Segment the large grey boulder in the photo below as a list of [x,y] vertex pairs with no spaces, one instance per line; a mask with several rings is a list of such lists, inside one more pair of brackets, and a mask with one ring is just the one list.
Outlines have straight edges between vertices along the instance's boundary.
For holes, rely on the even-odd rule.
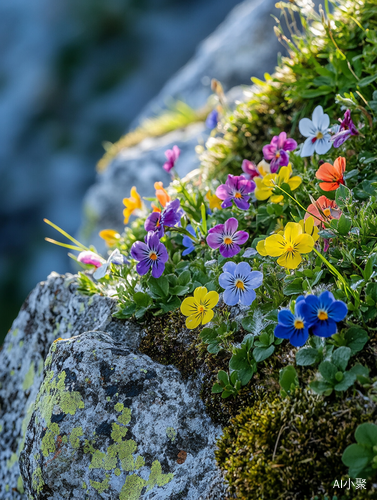
[[224,485],[214,461],[214,442],[222,430],[212,424],[199,397],[199,380],[184,381],[176,368],[160,365],[136,351],[143,333],[138,324],[114,319],[115,301],[109,297],[80,295],[72,275],[62,276],[53,273],[45,282],[38,285],[27,299],[6,338],[0,357],[0,500],[26,500],[28,492],[36,500],[72,498],[137,499],[139,489],[142,499],[166,499],[219,500],[224,498]]

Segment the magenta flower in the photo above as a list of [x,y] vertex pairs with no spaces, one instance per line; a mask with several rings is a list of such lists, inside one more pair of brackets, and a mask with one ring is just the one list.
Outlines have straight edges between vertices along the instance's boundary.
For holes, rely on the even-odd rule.
[[164,163],[163,168],[166,172],[170,172],[173,167],[174,167],[175,163],[179,157],[181,152],[178,146],[174,145],[172,149],[170,151],[169,149],[165,151],[165,155],[168,161]]
[[180,199],[175,199],[174,201],[168,202],[162,212],[152,212],[147,218],[145,222],[144,227],[147,232],[152,231],[157,233],[160,239],[164,235],[165,227],[173,227],[180,222],[180,220],[183,215],[183,210],[180,206]]
[[345,112],[343,120],[339,119],[340,123],[339,131],[334,135],[331,139],[335,148],[340,147],[348,138],[352,136],[359,135],[359,133],[353,122],[351,118],[351,114],[349,108]]
[[254,177],[258,177],[262,175],[259,172],[255,163],[249,160],[245,159],[244,159],[241,167],[244,173],[246,174],[247,178],[249,178],[253,179]]
[[241,249],[239,245],[245,244],[249,236],[245,231],[237,231],[238,225],[238,220],[234,218],[230,218],[223,224],[217,225],[209,230],[208,235],[206,239],[207,243],[211,248],[215,249],[219,248],[220,253],[222,256],[227,258],[232,257],[239,253]]
[[276,173],[281,166],[287,166],[289,163],[289,156],[287,151],[294,151],[297,147],[297,142],[292,139],[287,139],[287,135],[285,132],[281,132],[278,136],[274,136],[270,144],[263,147],[263,153],[265,160],[271,160],[270,167],[271,173]]
[[106,262],[103,258],[91,251],[83,251],[78,255],[77,260],[82,263],[89,265],[93,265],[97,268],[98,268],[103,264]]
[[250,197],[249,194],[254,190],[256,186],[255,182],[251,180],[247,180],[244,176],[234,176],[229,173],[226,183],[219,186],[216,191],[216,196],[222,200],[224,200],[222,204],[222,208],[228,208],[232,206],[232,199],[236,205],[239,209],[246,210],[250,207],[248,201]]
[[134,243],[131,249],[131,255],[135,260],[139,261],[136,267],[136,269],[139,275],[145,275],[152,268],[152,276],[156,278],[160,277],[164,271],[166,262],[168,261],[168,253],[165,246],[160,241],[157,233],[149,232],[145,238],[145,243],[138,241]]

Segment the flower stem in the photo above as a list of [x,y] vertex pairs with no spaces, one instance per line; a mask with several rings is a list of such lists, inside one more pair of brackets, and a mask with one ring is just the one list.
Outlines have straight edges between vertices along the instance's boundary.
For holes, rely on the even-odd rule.
[[88,248],[75,239],[62,229],[50,221],[46,219],[44,219],[44,222],[47,224],[51,226],[59,232],[68,239],[77,245],[82,250],[88,250],[89,252],[89,248]]
[[47,238],[45,238],[46,241],[56,245],[60,246],[74,250],[80,251],[80,253],[83,249],[80,247],[67,244],[59,242],[50,238],[45,237]]

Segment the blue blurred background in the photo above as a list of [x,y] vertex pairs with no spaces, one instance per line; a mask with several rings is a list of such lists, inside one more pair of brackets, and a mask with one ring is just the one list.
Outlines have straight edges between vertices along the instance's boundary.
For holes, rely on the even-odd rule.
[[43,222],[44,216],[74,235],[80,226],[83,195],[95,179],[95,164],[103,153],[102,142],[118,140],[147,102],[157,94],[168,78],[190,59],[200,41],[210,34],[240,0],[115,0],[0,0],[0,295],[0,344],[22,303],[33,287],[53,270],[63,273],[72,269],[64,249],[50,246],[43,237],[52,233]]

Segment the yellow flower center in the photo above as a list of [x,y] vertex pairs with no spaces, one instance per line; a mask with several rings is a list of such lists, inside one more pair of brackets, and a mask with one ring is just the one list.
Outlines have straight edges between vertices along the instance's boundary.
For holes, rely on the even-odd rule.
[[327,209],[323,209],[323,213],[327,216],[325,217],[329,217],[331,214],[330,208],[325,208]]
[[205,309],[203,305],[199,305],[198,307],[198,311],[199,313],[203,313]]
[[326,312],[322,310],[321,309],[318,313],[318,318],[321,320],[326,320],[328,319],[328,315],[327,312]]
[[243,290],[245,290],[245,287],[243,281],[239,279],[238,281],[237,279],[235,286],[236,284],[236,288]]
[[242,198],[242,194],[240,192],[236,192],[235,194],[235,198]]
[[232,244],[232,239],[230,237],[226,237],[224,240],[224,242],[227,246],[228,245]]
[[304,324],[302,320],[298,319],[296,319],[294,323],[294,327],[297,329],[302,329],[304,328]]
[[275,156],[277,160],[280,156],[280,154],[278,151]]
[[155,252],[151,252],[149,256],[150,259],[154,261],[157,260],[157,254]]
[[323,135],[321,132],[317,132],[316,137],[318,139],[323,139],[324,136]]
[[287,252],[294,252],[294,249],[292,245],[289,245],[286,249]]

